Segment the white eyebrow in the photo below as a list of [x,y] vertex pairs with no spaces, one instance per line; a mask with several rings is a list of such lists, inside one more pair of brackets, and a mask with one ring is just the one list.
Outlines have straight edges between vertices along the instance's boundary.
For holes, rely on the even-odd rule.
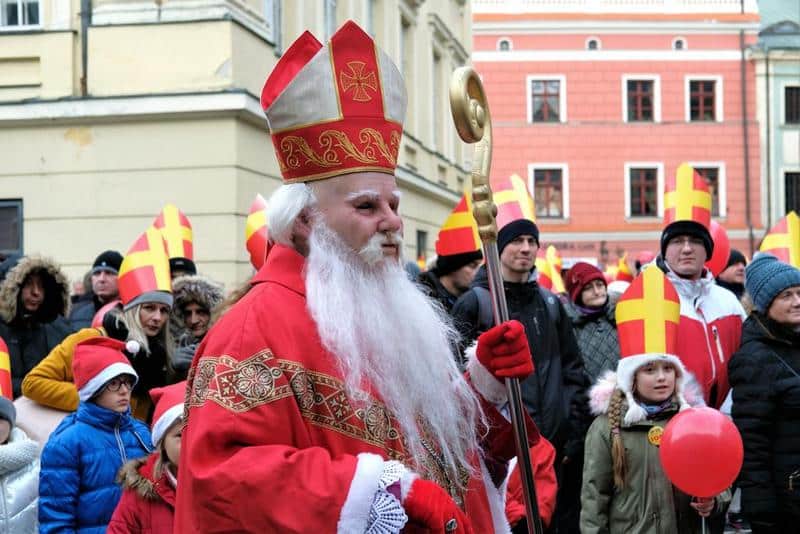
[[[365,197],[371,200],[376,200],[380,198],[380,194],[377,190],[369,189],[353,192],[346,195],[346,200],[349,201]],[[392,193],[393,197],[398,200],[401,198],[402,194],[400,190],[393,190]]]

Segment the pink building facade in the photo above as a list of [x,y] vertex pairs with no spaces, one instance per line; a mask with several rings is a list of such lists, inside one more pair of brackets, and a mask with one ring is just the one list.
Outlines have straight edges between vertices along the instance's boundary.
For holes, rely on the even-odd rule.
[[686,160],[704,174],[712,189],[715,219],[727,230],[732,246],[749,255],[763,234],[754,66],[741,51],[757,41],[758,17],[755,2],[732,0],[572,0],[556,2],[546,0],[494,1],[473,1],[473,64],[481,76],[489,99],[494,132],[493,181],[515,173],[526,178],[534,197],[543,245],[555,244],[568,265],[577,258],[612,265],[626,251],[632,259],[640,250],[657,251],[663,211],[663,183]]

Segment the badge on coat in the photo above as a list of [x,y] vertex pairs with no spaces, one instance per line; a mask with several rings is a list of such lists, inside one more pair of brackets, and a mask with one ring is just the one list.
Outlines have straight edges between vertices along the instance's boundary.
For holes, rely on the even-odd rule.
[[659,447],[661,443],[662,436],[664,431],[663,427],[659,426],[654,426],[649,429],[647,436],[649,443],[657,447]]

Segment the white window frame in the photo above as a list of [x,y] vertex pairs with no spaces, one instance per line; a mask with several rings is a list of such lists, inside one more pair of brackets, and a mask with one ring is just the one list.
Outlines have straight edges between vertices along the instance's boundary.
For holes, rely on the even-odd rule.
[[[676,36],[672,41],[671,46],[672,50],[681,52],[686,50],[689,48],[688,45],[688,40],[683,36]],[[682,49],[678,49],[676,48],[676,44],[679,40],[683,42],[683,47]]]
[[506,52],[503,50],[501,50],[500,46],[502,42],[507,42],[509,46],[508,50],[506,51],[512,51],[513,49],[513,40],[509,37],[504,37],[506,36],[499,38],[496,43],[496,49],[497,51]]
[[784,82],[779,84],[780,104],[780,112],[779,110],[780,124],[790,128],[797,127],[797,124],[791,123],[791,124],[786,122],[786,88],[793,87],[800,87],[800,83],[790,82]]
[[[567,102],[566,79],[566,75],[560,74],[539,74],[535,75],[527,75],[525,85],[527,109],[526,122],[530,124],[534,123],[532,116],[532,104],[531,83],[535,80],[551,81],[556,80],[560,82],[559,89],[559,123],[563,124],[567,122]],[[548,123],[540,123],[543,124],[550,124]]]
[[[602,49],[602,43],[601,39],[595,36],[589,36],[585,41],[585,43],[584,48],[588,51],[598,51]],[[590,41],[596,41],[597,43],[597,48],[593,50],[589,48],[589,45]]]
[[[624,163],[624,183],[625,217],[628,222],[638,221],[649,222],[662,218],[664,209],[663,205],[664,187],[664,166],[663,162],[646,161],[633,161]],[[632,216],[631,211],[630,178],[630,172],[632,168],[656,168],[657,172],[657,216]]]
[[718,188],[719,210],[719,214],[716,218],[723,218],[727,217],[727,182],[726,165],[724,161],[688,161],[687,163],[693,168],[718,168]]
[[556,162],[550,163],[546,162],[528,163],[528,189],[534,201],[534,214],[535,212],[535,187],[534,174],[536,170],[547,170],[556,169],[561,171],[562,183],[562,217],[542,217],[548,221],[555,221],[568,220],[570,215],[569,174],[569,167],[567,163],[561,162]]
[[628,116],[627,81],[653,81],[653,96],[654,100],[653,105],[653,123],[662,123],[661,106],[661,80],[660,75],[654,74],[623,74],[621,83],[622,101],[622,121],[629,124]]
[[723,78],[721,75],[703,74],[689,74],[684,77],[684,94],[685,122],[689,123],[694,122],[701,123],[705,121],[692,121],[690,116],[691,112],[690,99],[690,84],[694,81],[715,81],[715,117],[713,122],[723,122],[724,118],[724,91]]
[[[43,13],[42,4],[43,0],[35,0],[37,3],[39,24],[31,24],[23,25],[25,24],[13,25],[14,26],[0,24],[0,32],[9,32],[42,28],[43,24]],[[23,0],[17,0],[18,10],[20,17],[22,14]]]

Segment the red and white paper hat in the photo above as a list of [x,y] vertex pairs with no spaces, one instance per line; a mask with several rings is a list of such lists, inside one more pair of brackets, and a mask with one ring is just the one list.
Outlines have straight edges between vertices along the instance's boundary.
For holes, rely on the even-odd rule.
[[149,392],[155,406],[151,431],[152,443],[156,448],[168,429],[183,416],[184,404],[187,382],[183,381],[178,383],[163,387],[151,389]]
[[134,376],[134,386],[138,379],[138,375],[123,352],[126,347],[125,343],[118,340],[106,337],[93,337],[78,343],[75,348],[72,366],[75,386],[78,390],[80,401],[86,401],[92,398],[107,382],[116,377],[124,374]]

